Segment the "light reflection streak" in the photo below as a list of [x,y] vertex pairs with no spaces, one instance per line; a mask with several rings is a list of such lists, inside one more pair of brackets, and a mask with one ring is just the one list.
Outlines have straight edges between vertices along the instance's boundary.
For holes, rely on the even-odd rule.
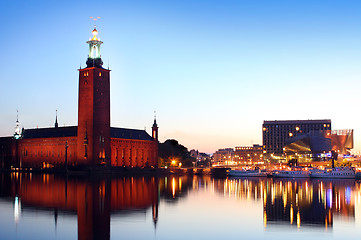
[[172,195],[174,199],[175,197],[175,179],[173,176],[172,181]]
[[14,220],[16,224],[19,222],[19,218],[21,213],[21,202],[19,197],[17,196],[15,196],[14,205]]
[[[233,199],[240,200],[254,201],[261,200],[265,211],[264,220],[270,222],[288,221],[292,225],[296,224],[297,228],[302,228],[302,225],[315,224],[318,226],[323,226],[327,225],[328,229],[333,223],[333,214],[344,215],[349,217],[355,220],[355,203],[361,202],[361,190],[359,186],[355,188],[347,182],[338,181],[334,182],[329,180],[293,180],[255,179],[250,178],[246,179],[228,179],[223,182],[228,188],[223,187],[224,195]],[[214,188],[217,189],[217,184]]]
[[301,224],[300,213],[298,210],[297,215],[297,228],[300,228]]

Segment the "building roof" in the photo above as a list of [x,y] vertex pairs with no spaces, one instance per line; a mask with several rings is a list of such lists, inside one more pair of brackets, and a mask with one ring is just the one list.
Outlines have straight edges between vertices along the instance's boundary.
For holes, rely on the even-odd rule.
[[40,138],[44,138],[63,137],[76,137],[77,135],[77,126],[70,126],[68,127],[46,128],[26,129],[23,131],[22,136],[23,139]]
[[322,124],[326,123],[330,124],[331,122],[331,120],[329,119],[321,119],[319,120],[279,120],[267,121],[265,120],[263,124],[315,124],[319,123]]
[[[69,127],[47,128],[25,129],[23,132],[22,137],[23,139],[42,138],[46,138],[69,137],[77,137],[77,126],[71,126]],[[143,130],[120,128],[110,127],[110,137],[113,138],[129,139],[142,140],[148,140],[150,141],[154,139],[144,130]]]
[[129,129],[123,128],[119,128],[111,127],[110,132],[111,139],[112,138],[130,139],[141,140],[147,140],[149,141],[154,140],[145,130]]

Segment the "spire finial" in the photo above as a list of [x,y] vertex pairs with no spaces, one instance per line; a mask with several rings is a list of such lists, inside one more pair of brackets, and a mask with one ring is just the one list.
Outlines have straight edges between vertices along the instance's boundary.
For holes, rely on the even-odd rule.
[[56,110],[56,117],[55,124],[55,128],[58,128],[58,124],[57,115],[57,108]]
[[15,129],[14,133],[14,137],[15,139],[19,139],[21,136],[21,131],[18,119],[18,109],[17,112],[17,117]]
[[98,34],[97,30],[96,29],[96,22],[99,18],[100,19],[99,15],[98,17],[89,17],[94,20],[94,28],[92,32],[93,36],[94,37],[90,40],[99,40],[96,35]]
[[[98,32],[96,28],[96,26],[94,23],[94,28],[92,32],[93,37],[90,37],[89,41],[86,42],[89,44],[89,52],[87,62],[86,61],[87,67],[97,67],[102,68],[103,62],[101,59],[100,49],[100,45],[103,43],[97,36]],[[99,17],[89,17],[95,21],[101,18]]]

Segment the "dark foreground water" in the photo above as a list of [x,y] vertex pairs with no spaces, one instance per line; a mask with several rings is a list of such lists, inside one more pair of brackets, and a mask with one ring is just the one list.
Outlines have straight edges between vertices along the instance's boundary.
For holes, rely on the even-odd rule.
[[359,239],[361,235],[361,183],[353,180],[295,180],[291,179],[277,180],[264,178],[248,179],[215,179],[208,176],[203,177],[193,176],[172,176],[159,178],[151,177],[127,177],[111,178],[94,177],[90,178],[74,177],[62,177],[50,175],[20,174],[13,173],[0,175],[0,239],[210,239]]

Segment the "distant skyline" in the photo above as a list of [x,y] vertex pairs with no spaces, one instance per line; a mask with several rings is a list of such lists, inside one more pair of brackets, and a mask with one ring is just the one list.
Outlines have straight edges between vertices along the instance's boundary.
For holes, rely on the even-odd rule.
[[1,103],[0,136],[13,135],[18,108],[20,125],[25,128],[47,127],[54,126],[56,108],[58,112],[59,126],[77,125],[78,93],[78,69],[85,66],[88,50],[86,42],[90,38],[94,23],[89,16],[100,16],[97,26],[100,38],[104,43],[101,50],[104,67],[111,69],[111,125],[117,127],[145,129],[150,133],[155,110],[159,127],[159,140],[175,139],[190,150],[197,149],[203,152],[212,153],[221,148],[258,144],[262,144],[262,124],[264,120],[332,119],[332,129],[354,129],[355,151],[361,151],[361,114],[359,108],[361,101],[361,2],[357,1],[243,1],[74,1],[8,1],[3,3],[2,26],[0,40],[2,48],[0,62],[2,68],[0,98]]

